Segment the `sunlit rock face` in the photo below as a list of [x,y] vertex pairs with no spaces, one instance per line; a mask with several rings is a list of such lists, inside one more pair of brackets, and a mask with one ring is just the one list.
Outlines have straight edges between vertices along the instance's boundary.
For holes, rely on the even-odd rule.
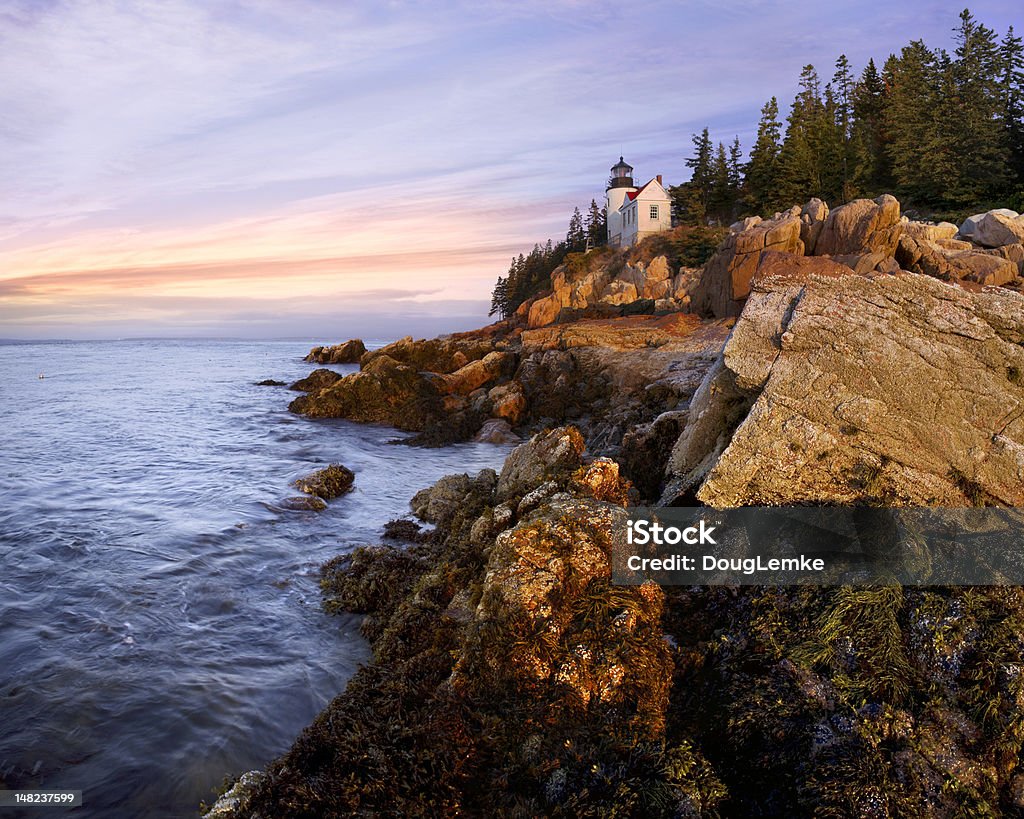
[[867,500],[902,505],[967,505],[983,500],[1011,505],[1024,503],[1024,296],[993,288],[976,294],[918,274],[893,276],[812,276],[805,282],[768,278],[754,290],[725,348],[721,365],[708,375],[691,406],[687,426],[675,446],[670,465],[670,495],[696,489],[701,501],[718,506],[800,503],[848,503]]

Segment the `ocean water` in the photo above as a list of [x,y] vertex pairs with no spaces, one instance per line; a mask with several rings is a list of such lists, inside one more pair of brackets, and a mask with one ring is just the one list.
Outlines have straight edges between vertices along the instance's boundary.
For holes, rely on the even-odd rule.
[[[319,610],[318,564],[361,543],[378,542],[383,523],[406,512],[411,494],[445,474],[499,466],[508,449],[479,443],[427,450],[389,444],[397,435],[391,428],[298,418],[285,409],[296,393],[253,383],[269,377],[290,382],[313,368],[301,361],[310,344],[284,342],[127,341],[0,345],[0,787],[82,789],[83,809],[36,808],[21,815],[70,815],[82,817],[190,817],[227,775],[263,766],[283,750],[369,656],[355,617],[331,617]],[[279,501],[296,493],[290,481],[330,462],[342,462],[356,472],[356,488],[320,513],[287,511]]]

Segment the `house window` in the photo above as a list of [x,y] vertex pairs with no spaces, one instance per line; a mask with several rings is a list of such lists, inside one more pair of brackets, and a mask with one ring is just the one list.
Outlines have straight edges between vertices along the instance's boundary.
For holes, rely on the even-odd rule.
[[650,219],[657,221],[659,218],[658,205],[650,205]]

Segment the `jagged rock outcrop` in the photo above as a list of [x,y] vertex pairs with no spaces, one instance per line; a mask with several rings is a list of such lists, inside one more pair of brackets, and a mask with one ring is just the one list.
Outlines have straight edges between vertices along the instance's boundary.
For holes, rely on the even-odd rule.
[[[586,428],[590,444],[611,452],[628,429],[674,407],[694,391],[702,373],[720,349],[729,328],[721,324],[704,324],[696,317],[675,311],[661,316],[633,315],[610,319],[588,319],[505,335],[482,333],[418,343],[406,338],[390,347],[409,361],[438,367],[437,371],[415,369],[377,351],[364,355],[361,372],[343,378],[332,370],[320,369],[292,386],[309,392],[292,403],[291,410],[315,417],[339,417],[357,421],[383,423],[419,433],[409,443],[432,446],[473,439],[492,418],[509,423],[511,435],[499,424],[489,424],[481,440],[512,440],[515,435],[575,420]],[[649,300],[640,300],[624,309],[653,303]]]
[[358,363],[360,359],[366,352],[366,348],[361,339],[353,339],[337,345],[313,347],[303,361],[324,364],[337,364]]
[[674,655],[661,630],[664,594],[657,586],[612,587],[610,553],[613,540],[623,536],[627,486],[612,460],[583,461],[578,431],[558,428],[515,449],[500,475],[449,476],[415,497],[413,508],[437,527],[430,542],[403,547],[366,547],[324,565],[323,584],[327,609],[367,613],[363,629],[373,643],[374,658],[244,797],[249,816],[456,815],[631,814],[655,797],[689,816],[710,812],[726,793],[707,761],[685,738],[667,739],[667,714]]
[[850,202],[829,212],[815,244],[814,255],[842,255],[872,253],[879,253],[892,257],[901,233],[900,204],[895,197],[885,194],[874,200],[861,199]]
[[508,352],[495,350],[466,364],[453,372],[442,376],[440,380],[444,385],[447,392],[459,395],[468,395],[475,390],[502,377],[508,378],[515,368],[516,360],[515,356]]
[[935,242],[934,241],[953,240],[959,231],[957,226],[949,222],[942,222],[937,224],[908,220],[903,216],[902,227],[902,235],[916,239]]
[[[355,815],[756,815],[770,804],[774,815],[898,816],[951,819],[962,814],[1013,815],[1022,805],[1019,768],[1023,736],[1024,588],[782,587],[623,587],[610,584],[610,548],[621,537],[630,490],[611,459],[586,459],[576,430],[555,429],[515,449],[501,472],[448,476],[415,496],[415,513],[437,527],[425,538],[412,523],[408,546],[365,546],[323,565],[324,608],[361,614],[374,656],[284,755],[217,802],[217,818],[283,816],[332,818]],[[818,284],[884,287],[905,278],[957,300],[975,297],[927,278],[908,276],[812,280],[788,286],[797,294]],[[701,389],[711,397],[729,369],[722,360]],[[774,373],[731,376],[741,393]],[[752,328],[742,345],[758,346],[762,333]],[[998,330],[1020,341],[1019,330],[1007,323]],[[771,451],[756,457],[777,464]],[[752,305],[764,295],[756,284]]]
[[949,282],[972,282],[983,285],[998,286],[1010,283],[1018,276],[1019,270],[1016,263],[998,254],[974,249],[952,250],[931,241],[902,236],[896,250],[895,260],[906,270],[927,275]]
[[850,503],[868,501],[890,505],[968,505],[986,500],[1009,505],[1024,504],[1024,297],[1007,291],[968,292],[924,276],[905,274],[897,276],[828,278],[815,275],[802,285],[768,281],[756,288],[723,353],[722,363],[708,375],[691,404],[689,421],[673,452],[666,501],[694,492],[701,501],[717,506],[801,503]]
[[[1018,229],[1024,230],[1024,221],[1012,211],[994,211],[968,219],[960,229],[948,222],[933,224],[901,218],[899,201],[887,194],[873,200],[859,199],[830,211],[825,203],[814,198],[801,208],[795,207],[766,224],[755,216],[732,225],[730,234],[689,290],[688,308],[701,315],[724,317],[741,313],[754,278],[767,258],[776,270],[789,264],[794,270],[809,268],[801,257],[827,257],[860,275],[897,274],[901,269],[928,275],[971,288],[976,285],[1019,287],[1024,264],[1024,252]],[[788,230],[786,238],[773,245],[781,230]]]
[[624,262],[615,269],[599,262],[593,263],[593,268],[575,272],[565,265],[552,272],[552,294],[535,299],[528,308],[527,326],[532,329],[551,325],[566,318],[591,318],[603,315],[622,315],[622,311],[610,308],[627,308],[645,300],[652,303],[661,300],[666,309],[678,310],[681,304],[677,299],[688,299],[688,294],[681,291],[685,282],[678,277],[685,273],[685,269],[673,272],[665,256],[656,256],[649,261]]
[[[362,547],[323,566],[326,609],[361,613],[375,655],[286,754],[223,805],[225,815],[319,817],[362,815],[804,815],[936,817],[1016,814],[1024,807],[1024,674],[1024,590],[1015,588],[785,587],[623,587],[610,584],[609,550],[621,535],[626,505],[661,496],[678,504],[1021,505],[1024,501],[1024,295],[971,282],[966,263],[1017,268],[1019,242],[988,251],[948,238],[949,227],[901,222],[896,256],[933,274],[902,273],[890,250],[889,203],[877,202],[833,220],[822,202],[790,214],[802,245],[817,252],[826,236],[850,252],[811,256],[759,249],[740,318],[707,323],[686,315],[587,320],[516,331],[515,336],[442,342],[419,351],[411,339],[395,347],[409,362],[371,355],[360,374],[381,384],[327,383],[337,403],[404,406],[424,389],[434,422],[505,433],[507,420],[544,428],[575,416],[583,428],[550,428],[512,451],[501,470],[445,477],[413,498],[412,511],[435,528],[393,527],[403,545]],[[477,382],[495,351],[507,355],[493,381]],[[619,458],[587,458],[585,443]],[[622,280],[641,293],[638,267]]]
[[804,252],[809,255],[814,254],[817,242],[829,213],[828,205],[822,200],[817,198],[812,198],[802,207],[800,212],[801,228],[800,237],[804,247]]
[[358,372],[347,376],[298,398],[288,406],[291,411],[314,417],[335,417],[361,422],[389,424],[401,430],[422,431],[442,415],[441,395],[435,383],[415,369],[384,355],[376,355]]
[[795,207],[767,222],[753,216],[734,226],[705,268],[691,295],[691,309],[700,315],[722,317],[739,315],[750,289],[750,284],[763,251],[770,250],[803,255],[804,249],[801,233],[805,230],[800,206]]
[[340,380],[343,376],[336,372],[325,368],[319,368],[304,378],[297,381],[290,385],[289,389],[296,391],[309,392],[317,392],[330,386]]
[[428,371],[441,374],[449,374],[463,367],[471,361],[482,358],[502,345],[500,341],[478,336],[473,337],[443,336],[438,338],[414,340],[410,335],[381,348],[365,353],[359,362],[364,369],[377,358],[386,357],[420,371]]

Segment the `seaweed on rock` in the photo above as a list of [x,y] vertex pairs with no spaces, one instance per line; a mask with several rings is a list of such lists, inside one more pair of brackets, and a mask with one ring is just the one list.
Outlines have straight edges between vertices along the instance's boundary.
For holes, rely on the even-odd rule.
[[[654,585],[629,588],[610,586],[609,525],[626,514],[621,504],[629,492],[614,463],[603,458],[585,465],[578,431],[562,428],[536,436],[512,457],[501,475],[449,476],[416,500],[413,507],[438,525],[434,539],[406,550],[388,547],[364,548],[324,566],[323,582],[328,608],[370,612],[374,659],[302,734],[287,754],[271,765],[250,799],[247,815],[309,817],[393,814],[416,816],[456,815],[676,816],[709,814],[725,794],[724,786],[700,751],[686,740],[669,742],[664,729],[673,662],[661,628],[663,593]],[[546,481],[556,485],[544,501],[517,517],[521,499]]]

